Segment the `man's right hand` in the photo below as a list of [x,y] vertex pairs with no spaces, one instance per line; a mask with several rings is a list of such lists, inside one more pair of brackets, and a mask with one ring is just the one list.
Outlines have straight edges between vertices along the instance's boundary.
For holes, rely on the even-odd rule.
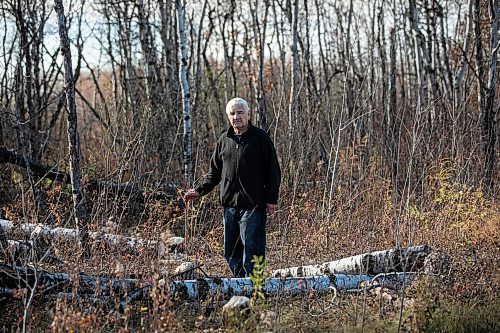
[[194,189],[189,189],[185,194],[183,198],[184,201],[187,202],[191,201],[199,197],[201,195]]

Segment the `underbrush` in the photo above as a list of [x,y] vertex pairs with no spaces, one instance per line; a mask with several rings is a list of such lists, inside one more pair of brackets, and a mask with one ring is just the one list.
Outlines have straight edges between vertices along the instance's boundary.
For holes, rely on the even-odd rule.
[[[256,302],[249,316],[230,325],[221,317],[224,300],[210,299],[199,302],[179,302],[171,299],[165,291],[154,290],[150,301],[133,303],[122,314],[117,307],[85,299],[75,300],[51,299],[38,294],[28,308],[25,295],[1,303],[0,331],[17,331],[25,326],[28,331],[149,331],[317,332],[500,332],[499,272],[500,262],[500,201],[495,198],[486,198],[480,189],[454,183],[452,171],[442,166],[427,177],[422,191],[418,194],[404,189],[396,193],[391,183],[373,173],[361,183],[351,186],[337,185],[334,197],[325,192],[328,185],[320,182],[293,189],[283,188],[279,211],[268,220],[268,269],[324,262],[352,255],[399,246],[426,244],[450,256],[450,269],[439,276],[421,276],[404,291],[404,299],[410,301],[387,303],[370,293],[350,294],[310,294],[294,297],[268,297]],[[95,194],[89,207],[92,216],[91,229],[124,234],[156,240],[169,235],[187,237],[185,252],[188,259],[201,264],[204,271],[213,276],[226,276],[230,274],[222,255],[222,234],[221,213],[213,194],[186,208],[179,204],[180,192],[169,199],[147,196],[139,203],[132,198]],[[106,248],[93,248],[91,259],[83,260],[74,255],[77,247],[66,244],[59,247],[57,253],[66,262],[62,267],[43,266],[51,270],[111,277],[137,277],[155,279],[161,271],[171,272],[180,261],[159,260],[155,257],[125,255]],[[57,226],[68,226],[71,219],[71,196],[67,189],[56,184],[43,184],[40,195],[45,208],[38,211],[38,220]],[[32,196],[22,194],[2,177],[2,193],[9,193],[8,200],[1,209],[7,218],[17,222],[34,222],[34,218],[24,210]]]

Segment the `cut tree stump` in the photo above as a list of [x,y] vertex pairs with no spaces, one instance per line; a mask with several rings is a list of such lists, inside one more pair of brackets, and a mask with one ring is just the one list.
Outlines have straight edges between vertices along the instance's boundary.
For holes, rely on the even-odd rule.
[[250,299],[245,296],[232,296],[230,300],[224,305],[222,309],[222,313],[223,321],[225,325],[230,325],[237,324],[247,318],[250,312]]

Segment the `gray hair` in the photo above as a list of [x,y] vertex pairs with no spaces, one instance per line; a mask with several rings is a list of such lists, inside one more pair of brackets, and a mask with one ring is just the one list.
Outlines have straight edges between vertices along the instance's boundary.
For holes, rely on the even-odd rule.
[[247,101],[242,98],[237,97],[232,99],[227,103],[226,108],[226,112],[230,111],[234,105],[243,105],[248,112],[249,108]]

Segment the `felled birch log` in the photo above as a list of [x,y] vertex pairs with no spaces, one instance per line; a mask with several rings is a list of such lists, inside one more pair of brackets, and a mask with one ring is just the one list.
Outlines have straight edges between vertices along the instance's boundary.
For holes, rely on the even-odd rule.
[[271,275],[275,277],[286,277],[309,276],[335,274],[370,274],[375,275],[380,273],[397,272],[413,272],[423,267],[425,257],[431,253],[430,247],[424,245],[411,247],[372,252],[314,265],[300,266],[274,270]]
[[[149,291],[153,284],[152,280],[101,278],[83,274],[50,273],[44,270],[39,270],[29,267],[19,267],[0,263],[0,288],[20,289],[37,287],[36,290],[41,294],[48,294],[73,292],[92,296],[127,295],[123,301],[124,305],[149,296]],[[345,291],[358,289],[363,282],[375,280],[379,286],[393,286],[402,280],[412,278],[411,274],[404,275],[400,274],[395,275],[391,278],[385,277],[376,278],[366,275],[353,275],[336,274],[328,276],[318,276],[298,278],[267,278],[263,284],[263,292],[269,295],[293,295],[304,294],[311,291],[320,292],[328,291],[332,288]],[[249,278],[203,278],[203,279],[167,282],[165,286],[174,298],[192,300],[203,299],[210,295],[214,296],[219,295],[228,298],[234,295],[245,296],[252,296],[254,284]],[[167,277],[163,277],[164,282]]]
[[122,295],[128,291],[150,285],[151,280],[131,279],[120,279],[100,277],[96,277],[84,274],[51,273],[47,271],[30,267],[24,267],[0,263],[0,288],[8,288],[15,289],[36,287],[37,291],[42,294],[48,294],[74,292],[79,294],[102,295],[109,295],[111,294]]
[[8,244],[6,254],[7,254],[11,262],[15,262],[20,259],[31,258],[31,260],[35,260],[39,263],[44,262],[60,265],[64,264],[64,261],[54,255],[52,249],[46,246],[40,247],[36,242],[32,241],[8,240],[7,243]]
[[[378,285],[389,286],[394,286],[404,280],[413,279],[413,274],[398,274],[391,277],[375,277],[367,275],[357,275],[333,274],[328,276],[324,275],[304,277],[272,278],[265,279],[263,286],[263,293],[270,295],[283,295],[292,296],[307,293],[314,290],[316,292],[326,292],[334,288],[341,291],[352,291],[360,289],[360,284],[364,282],[372,282],[373,278]],[[184,299],[203,299],[209,295],[221,295],[229,297],[234,295],[252,297],[253,289],[253,282],[248,278],[203,278],[203,279],[179,281],[172,281],[171,290],[175,296]]]
[[[172,250],[180,247],[183,242],[183,237],[171,237],[166,246],[162,241],[148,240],[137,238],[103,233],[99,232],[90,232],[88,236],[96,242],[103,242],[108,245],[114,247],[118,247],[128,253],[135,254],[140,254],[142,249],[156,252],[161,256],[165,255],[167,249]],[[76,241],[78,238],[78,233],[76,229],[57,227],[53,228],[45,225],[26,223],[20,225],[17,229],[11,221],[0,219],[0,226],[4,231],[8,235],[13,233],[14,229],[31,238],[41,237],[51,239],[57,239],[69,241]]]

